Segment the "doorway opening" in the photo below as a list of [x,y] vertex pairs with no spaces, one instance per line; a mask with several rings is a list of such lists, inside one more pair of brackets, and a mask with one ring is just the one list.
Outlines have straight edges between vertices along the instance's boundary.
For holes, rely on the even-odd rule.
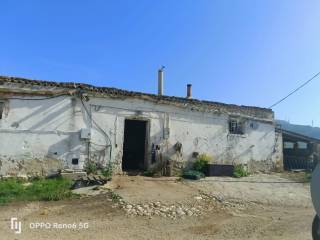
[[131,170],[145,170],[146,144],[147,121],[141,120],[137,120],[125,119],[124,134],[123,151],[122,166],[122,170],[126,171]]

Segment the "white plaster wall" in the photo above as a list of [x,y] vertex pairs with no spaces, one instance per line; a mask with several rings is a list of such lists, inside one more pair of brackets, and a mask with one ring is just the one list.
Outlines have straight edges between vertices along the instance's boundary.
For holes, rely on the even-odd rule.
[[[0,175],[5,175],[9,174],[14,175],[18,173],[25,174],[32,174],[41,171],[50,172],[50,168],[55,166],[61,168],[81,168],[86,158],[86,144],[80,140],[79,133],[79,129],[85,126],[81,109],[70,97],[60,97],[44,100],[21,100],[11,99],[7,101],[3,117],[0,121]],[[75,166],[71,165],[71,158],[79,158],[80,162],[79,166]]]
[[[149,119],[150,123],[150,131],[148,151],[150,156],[152,142],[156,145],[160,145],[162,153],[170,158],[174,158],[175,152],[173,147],[177,142],[181,142],[183,147],[183,161],[192,161],[193,152],[204,153],[211,155],[216,163],[226,163],[233,164],[242,163],[249,164],[261,161],[273,162],[273,158],[275,143],[275,128],[272,122],[262,122],[250,119],[246,120],[245,131],[245,135],[237,135],[229,134],[228,127],[228,115],[224,114],[204,113],[191,111],[172,106],[156,104],[141,100],[133,99],[120,100],[102,99],[95,98],[90,101],[93,119],[108,132],[111,140],[113,149],[112,154],[112,160],[121,166],[122,152],[123,144],[124,120],[128,118]],[[169,139],[164,139],[164,126],[169,126],[170,130],[170,134]],[[99,134],[94,133],[91,140],[103,144],[103,140],[99,139]],[[255,127],[251,127],[252,122]],[[168,115],[169,119],[165,116]]]
[[[174,159],[176,155],[173,147],[175,143],[181,142],[183,147],[181,161],[192,161],[193,152],[205,153],[214,157],[214,161],[220,163],[246,163],[264,161],[273,161],[273,153],[275,142],[275,128],[272,123],[255,121],[256,129],[251,129],[250,124],[253,120],[246,120],[245,135],[229,135],[228,130],[228,113],[203,113],[137,99],[90,98],[90,102],[83,102],[92,116],[91,120],[79,99],[68,97],[61,97],[44,100],[33,101],[27,100],[8,100],[3,118],[0,122],[0,175],[13,174],[20,171],[28,172],[27,163],[37,159],[45,165],[48,161],[59,160],[62,168],[82,168],[90,151],[90,157],[103,165],[111,163],[121,172],[121,165],[123,146],[124,120],[128,118],[148,119],[150,127],[148,146],[148,159],[150,164],[151,152],[151,144],[160,145],[163,155]],[[88,142],[80,139],[80,128],[91,128],[91,142],[88,150]],[[164,139],[164,127],[169,127],[170,134],[168,139]],[[79,158],[80,162],[78,166],[71,165],[71,158]],[[112,147],[111,160],[108,155]]]

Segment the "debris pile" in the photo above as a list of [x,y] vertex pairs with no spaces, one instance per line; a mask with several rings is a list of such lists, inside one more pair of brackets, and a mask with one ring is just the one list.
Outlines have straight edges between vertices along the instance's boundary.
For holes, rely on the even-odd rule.
[[181,219],[192,216],[196,217],[202,215],[206,208],[203,200],[208,200],[206,196],[195,196],[193,201],[189,204],[185,203],[166,204],[159,201],[135,204],[125,202],[121,197],[114,205],[114,207],[120,207],[125,211],[128,216],[143,216],[147,217],[152,218],[152,216],[158,216],[175,220],[176,219]]
[[83,176],[76,179],[75,179],[74,183],[72,187],[72,189],[74,189],[91,186],[99,185],[103,185],[107,183],[107,181],[110,181],[110,178],[107,178],[103,176],[99,175],[89,175],[87,176]]
[[153,202],[149,203],[132,205],[134,204],[123,204],[123,208],[126,212],[129,215],[134,216],[138,215],[139,216],[149,216],[147,217],[156,216],[167,217],[172,219],[181,218],[188,216],[197,216],[201,215],[201,210],[203,210],[199,207],[190,207],[180,204],[166,205],[160,202]]

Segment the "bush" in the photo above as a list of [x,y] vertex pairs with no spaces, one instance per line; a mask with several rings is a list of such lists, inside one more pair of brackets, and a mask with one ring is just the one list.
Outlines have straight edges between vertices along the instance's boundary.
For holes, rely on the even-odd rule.
[[193,170],[189,170],[184,172],[183,171],[182,177],[186,179],[198,180],[205,177],[203,173],[199,171]]
[[248,171],[247,170],[244,166],[245,165],[240,164],[238,165],[236,165],[234,169],[233,176],[238,178],[243,177],[245,177],[249,175]]
[[27,200],[31,201],[42,200],[48,201],[55,200],[59,200],[71,197],[72,193],[70,189],[72,182],[69,180],[61,178],[54,179],[43,179],[35,180],[29,183],[29,185],[24,184],[23,182],[16,179],[9,179],[0,181],[0,204],[2,204],[13,201],[22,201]]
[[193,169],[200,172],[205,173],[207,164],[211,161],[212,158],[209,156],[205,154],[200,154],[197,159],[193,165]]

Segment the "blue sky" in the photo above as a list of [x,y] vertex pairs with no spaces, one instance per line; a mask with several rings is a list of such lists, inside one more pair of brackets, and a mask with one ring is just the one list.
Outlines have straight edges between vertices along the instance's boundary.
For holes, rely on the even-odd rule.
[[[165,65],[165,95],[185,96],[187,83],[193,83],[193,96],[196,98],[230,103],[268,107],[320,70],[320,1],[316,0],[145,0],[91,0],[45,1],[32,0],[26,1],[0,0],[0,31],[0,75],[7,75],[46,80],[83,82],[96,85],[108,86],[153,93],[157,92],[157,70],[161,65]],[[318,78],[284,102],[274,108],[277,118],[300,124],[311,124],[312,120],[316,126],[320,126],[320,78]]]

